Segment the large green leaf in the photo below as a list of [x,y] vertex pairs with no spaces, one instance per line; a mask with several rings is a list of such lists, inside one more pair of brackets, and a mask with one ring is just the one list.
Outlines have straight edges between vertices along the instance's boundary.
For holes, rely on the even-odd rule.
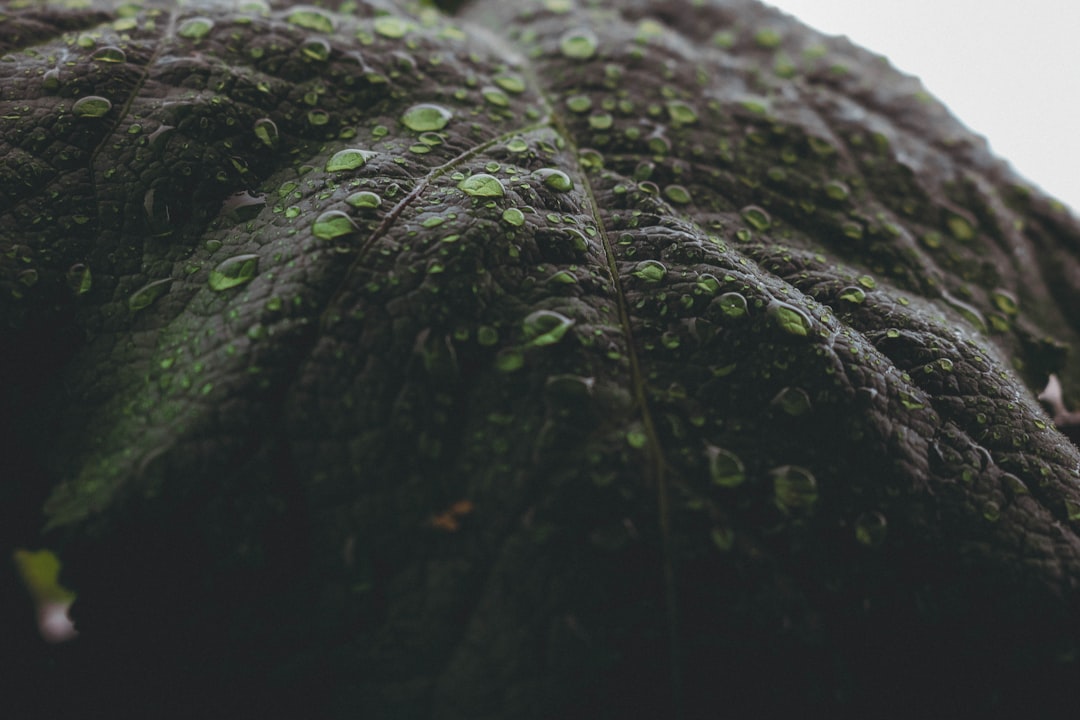
[[[0,337],[8,541],[44,542],[60,551],[82,636],[68,673],[90,681],[74,695],[80,707],[180,707],[223,716],[297,708],[303,717],[490,718],[714,716],[722,711],[922,709],[995,712],[1063,701],[1077,688],[1080,458],[1033,398],[1053,372],[1077,394],[1080,225],[1061,207],[1028,187],[914,82],[872,55],[748,0],[473,2],[458,16],[390,0],[347,2],[336,10],[256,1],[216,4],[5,3],[0,27]],[[102,688],[120,672],[141,690],[118,701]]]

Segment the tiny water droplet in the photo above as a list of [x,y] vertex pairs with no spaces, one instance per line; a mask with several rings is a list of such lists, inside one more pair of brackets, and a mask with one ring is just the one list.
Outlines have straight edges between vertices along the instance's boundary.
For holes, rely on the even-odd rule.
[[214,268],[209,274],[208,283],[211,289],[217,291],[223,291],[249,282],[255,275],[257,271],[259,256],[255,254],[243,254],[226,259]]
[[324,239],[331,239],[357,232],[358,228],[351,218],[342,211],[332,210],[320,214],[312,226],[312,231],[315,236]]
[[502,219],[509,224],[515,226],[519,226],[523,225],[525,221],[525,217],[523,212],[517,208],[507,208],[502,214]]
[[528,315],[523,322],[523,330],[529,346],[536,347],[552,345],[562,340],[569,328],[573,325],[575,321],[557,312],[548,310],[538,310]]
[[338,172],[355,169],[364,165],[368,159],[375,156],[377,153],[370,151],[353,148],[346,148],[335,153],[326,163],[325,168],[326,172]]
[[401,116],[401,122],[408,128],[417,132],[437,131],[443,129],[449,122],[453,116],[453,112],[442,106],[430,103],[421,103],[411,107]]
[[350,195],[345,199],[346,203],[353,207],[367,209],[376,208],[381,205],[381,197],[376,193],[369,191],[360,191]]
[[214,26],[214,22],[208,18],[199,16],[187,19],[178,27],[177,35],[190,39],[200,39],[206,36]]
[[319,9],[309,6],[297,6],[287,18],[288,22],[307,29],[325,33],[331,33],[334,29],[334,22],[330,15]]
[[375,18],[373,26],[376,33],[385,37],[393,39],[404,37],[411,28],[410,23],[399,17],[386,15]]
[[535,174],[540,177],[545,185],[554,190],[560,192],[568,192],[574,188],[574,184],[570,177],[564,171],[548,168],[536,170]]
[[170,287],[172,281],[171,278],[154,281],[136,290],[128,299],[128,306],[131,311],[136,312],[149,306],[165,293]]
[[771,226],[771,218],[765,210],[757,206],[746,206],[741,211],[742,217],[758,231],[763,231],[767,229]]
[[769,316],[777,327],[787,334],[799,337],[804,337],[808,336],[813,326],[810,317],[801,310],[789,304],[777,301],[773,301],[768,307],[767,311]]
[[499,179],[489,174],[483,173],[477,173],[466,178],[458,183],[458,188],[470,196],[481,197],[501,197],[505,195],[505,191],[503,186]]
[[126,53],[121,49],[114,46],[105,46],[98,49],[91,55],[91,59],[96,62],[113,63],[122,63],[126,62]]
[[76,101],[72,107],[72,112],[77,116],[90,118],[101,117],[108,113],[112,107],[112,103],[106,98],[98,96],[86,96]]
[[708,459],[710,478],[713,483],[722,487],[735,487],[742,484],[745,480],[745,469],[740,459],[733,453],[727,450],[710,445],[706,445],[706,455]]
[[786,465],[770,470],[773,480],[774,500],[778,508],[783,512],[790,515],[810,512],[818,499],[817,481],[809,470],[795,465]]
[[255,135],[263,145],[272,149],[276,148],[279,142],[279,132],[276,124],[268,118],[261,118],[253,123],[253,131]]
[[328,42],[322,38],[310,38],[303,43],[300,49],[302,56],[309,60],[316,62],[324,62],[329,59],[331,52],[331,48]]
[[585,28],[568,30],[560,39],[560,50],[565,57],[577,60],[586,60],[594,56],[597,50],[598,44],[597,36],[589,29]]
[[887,532],[887,519],[881,512],[863,512],[855,521],[854,529],[857,542],[868,547],[878,547],[884,542]]
[[80,263],[76,263],[69,267],[66,273],[65,278],[68,286],[75,295],[82,295],[87,293],[91,289],[92,283],[92,278],[90,269],[87,265]]
[[652,260],[646,260],[636,264],[632,273],[633,276],[640,278],[648,282],[658,282],[664,278],[667,270],[666,266],[658,261]]

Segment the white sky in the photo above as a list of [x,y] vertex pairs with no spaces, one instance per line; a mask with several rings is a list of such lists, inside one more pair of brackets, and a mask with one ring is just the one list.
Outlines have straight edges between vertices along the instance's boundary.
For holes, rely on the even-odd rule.
[[828,35],[845,35],[861,46],[888,57],[896,68],[920,78],[927,89],[972,130],[988,139],[995,154],[1008,160],[1019,174],[1080,213],[1080,0],[776,0],[764,0]]

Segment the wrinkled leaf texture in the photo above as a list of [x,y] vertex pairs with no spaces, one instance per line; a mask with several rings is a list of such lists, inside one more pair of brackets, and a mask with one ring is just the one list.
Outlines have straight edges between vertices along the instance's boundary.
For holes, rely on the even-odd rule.
[[145,6],[93,3],[5,3],[0,30],[0,330],[2,334],[5,542],[45,543],[61,552],[81,635],[48,683],[71,691],[78,707],[124,712],[183,708],[209,716],[293,708],[307,717],[430,718],[667,717],[777,710],[1000,712],[1073,698],[1078,654],[1079,456],[1033,398],[1053,372],[1076,397],[1080,228],[1066,210],[1028,186],[920,87],[881,59],[749,0],[473,2],[456,15],[393,0],[360,0],[334,8],[255,2]]

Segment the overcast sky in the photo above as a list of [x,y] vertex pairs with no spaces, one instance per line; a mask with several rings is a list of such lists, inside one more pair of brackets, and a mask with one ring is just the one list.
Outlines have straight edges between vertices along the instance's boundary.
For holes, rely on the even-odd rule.
[[856,43],[888,57],[895,67],[915,76],[967,126],[988,139],[994,152],[1007,160],[1025,178],[1080,213],[1080,29],[1080,0],[771,0],[765,1],[829,35],[846,35]]

